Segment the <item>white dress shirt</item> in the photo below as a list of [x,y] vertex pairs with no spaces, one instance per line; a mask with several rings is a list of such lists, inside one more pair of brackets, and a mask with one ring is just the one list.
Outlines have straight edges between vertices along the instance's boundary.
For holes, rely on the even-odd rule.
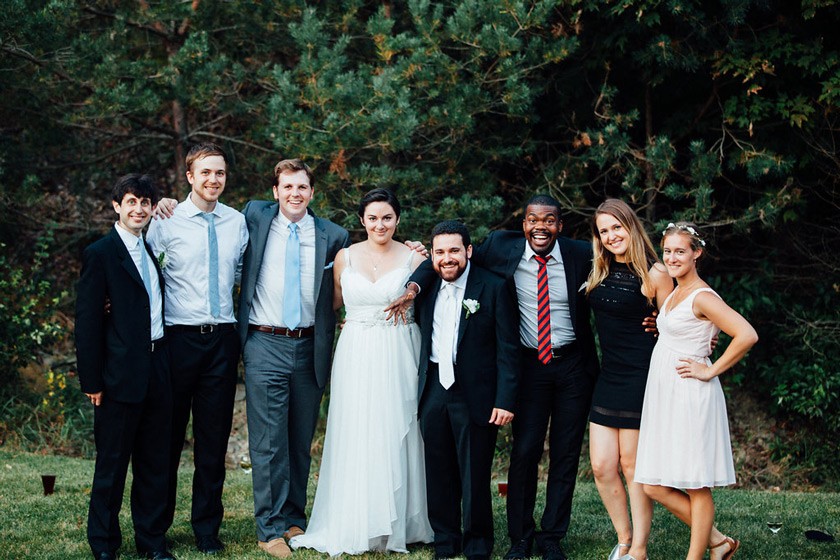
[[240,212],[217,201],[213,211],[218,247],[218,279],[220,314],[218,318],[212,318],[209,296],[209,271],[208,222],[202,216],[202,211],[192,202],[190,193],[184,201],[177,206],[171,218],[154,220],[150,223],[147,239],[156,257],[164,254],[162,273],[165,279],[168,297],[166,312],[166,325],[193,325],[235,323],[232,292],[235,284],[239,283],[243,256],[248,242],[248,231],[244,217]]
[[[573,342],[575,338],[569,303],[569,296],[566,281],[566,274],[559,245],[555,242],[546,266],[549,287],[551,334],[552,347],[556,348]],[[525,244],[525,250],[514,274],[514,280],[517,292],[520,316],[520,342],[524,347],[537,349],[537,275],[539,265],[534,257],[535,253],[526,240],[522,240]]]
[[[277,215],[272,221],[266,244],[260,271],[257,277],[251,312],[249,320],[250,324],[277,327],[287,327],[283,321],[284,278],[286,245],[290,234],[288,226],[291,222],[279,211]],[[314,285],[315,281],[315,224],[313,216],[307,213],[298,223],[299,229],[301,269],[301,319],[298,328],[305,328],[314,325],[315,305]]]
[[[150,306],[151,329],[150,336],[152,341],[158,340],[164,336],[164,331],[162,313],[162,292],[157,271],[152,261],[153,257],[147,253],[147,268],[151,285]],[[143,278],[141,254],[145,249],[141,236],[137,236],[125,229],[116,221],[115,228],[126,247],[136,267],[141,279]]]
[[[442,281],[439,293],[435,303],[432,332],[432,342],[430,358],[432,362],[439,363],[440,349],[440,334],[447,331],[442,325],[448,321],[454,322],[452,346],[452,358],[453,364],[457,364],[457,343],[461,313],[465,290],[470,269],[470,264],[468,260],[467,266],[463,274],[453,282]],[[449,310],[454,316],[448,315],[445,303],[446,299],[443,293],[443,289],[454,289],[455,302],[454,309]],[[447,288],[450,284],[453,288]]]

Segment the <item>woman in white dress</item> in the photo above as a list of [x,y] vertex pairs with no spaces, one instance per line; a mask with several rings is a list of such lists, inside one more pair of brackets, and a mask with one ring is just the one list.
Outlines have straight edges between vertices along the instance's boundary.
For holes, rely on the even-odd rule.
[[[758,340],[755,330],[742,316],[727,305],[698,275],[696,262],[703,256],[705,244],[694,224],[680,222],[666,227],[662,243],[664,263],[671,277],[676,279],[677,287],[664,302],[657,320],[659,337],[652,355],[643,405],[636,464],[635,481],[644,484],[645,492],[692,528],[687,560],[702,560],[708,547],[711,560],[730,560],[740,546],[740,542],[724,535],[714,525],[714,504],[710,487],[734,484],[735,478],[725,401],[718,376],[736,364]],[[713,364],[709,359],[711,338],[721,330],[733,338],[721,356]]]
[[293,538],[290,543],[293,548],[312,548],[332,556],[377,551],[407,552],[407,544],[432,542],[433,534],[427,515],[423,444],[417,421],[417,393],[420,332],[414,321],[395,324],[386,320],[385,307],[402,293],[408,276],[425,258],[393,239],[400,215],[400,204],[392,192],[376,188],[366,194],[359,205],[359,217],[367,233],[367,240],[340,251],[334,264],[335,306],[345,305],[346,321],[339,338],[334,356],[324,449],[310,523],[305,534]]

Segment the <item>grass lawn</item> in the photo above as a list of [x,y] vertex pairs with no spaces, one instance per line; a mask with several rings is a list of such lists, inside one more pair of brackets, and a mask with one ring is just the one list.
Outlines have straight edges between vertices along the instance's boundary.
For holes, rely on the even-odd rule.
[[[70,458],[0,451],[0,559],[83,559],[91,557],[85,536],[88,499],[93,470],[93,461]],[[807,560],[840,559],[840,541],[831,544],[806,541],[802,531],[811,528],[826,530],[836,536],[840,533],[840,494],[820,493],[777,493],[741,490],[719,490],[715,495],[718,508],[717,523],[723,531],[742,540],[742,547],[734,560],[798,559]],[[571,560],[604,560],[615,543],[615,537],[594,485],[582,480],[577,488],[571,529],[563,547]],[[228,547],[221,558],[268,559],[257,547],[253,520],[250,475],[237,471],[229,471],[225,492],[226,512],[221,537]],[[688,544],[688,530],[663,509],[657,506],[649,551],[653,560],[678,560],[683,557]],[[189,511],[190,473],[184,468],[179,489],[181,503],[170,536],[174,543],[173,553],[181,560],[207,559],[193,548],[193,539],[188,520]],[[495,497],[497,553],[499,558],[507,549],[503,498]],[[122,551],[124,558],[135,558],[127,494],[121,518],[124,536]],[[780,511],[784,524],[780,533],[774,537],[765,525],[769,512]],[[57,474],[56,492],[50,496],[43,496],[40,478],[41,473]],[[432,559],[434,554],[430,547],[418,547],[408,556],[413,559]],[[298,560],[323,559],[327,556],[307,551],[299,551],[293,556]],[[371,554],[370,557],[386,558],[384,554]],[[389,559],[401,557],[388,554]]]

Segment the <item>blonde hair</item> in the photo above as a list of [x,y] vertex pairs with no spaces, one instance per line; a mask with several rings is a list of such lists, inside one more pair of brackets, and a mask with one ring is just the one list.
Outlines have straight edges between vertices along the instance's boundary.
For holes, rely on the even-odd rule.
[[618,199],[606,199],[596,210],[591,222],[591,226],[593,253],[593,266],[588,278],[586,291],[587,295],[604,281],[609,274],[611,263],[615,261],[615,256],[605,248],[601,241],[596,221],[599,215],[607,214],[616,218],[629,235],[627,251],[625,255],[626,264],[635,275],[641,280],[642,290],[649,304],[653,305],[655,290],[652,285],[649,272],[652,265],[659,261],[656,251],[640,220],[630,206]]

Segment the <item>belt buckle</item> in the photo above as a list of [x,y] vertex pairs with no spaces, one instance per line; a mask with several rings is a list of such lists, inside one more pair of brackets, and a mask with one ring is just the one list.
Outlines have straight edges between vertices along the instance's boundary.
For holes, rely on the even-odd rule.
[[204,324],[199,326],[200,332],[200,334],[209,334],[213,332],[214,330],[215,325],[209,324]]

